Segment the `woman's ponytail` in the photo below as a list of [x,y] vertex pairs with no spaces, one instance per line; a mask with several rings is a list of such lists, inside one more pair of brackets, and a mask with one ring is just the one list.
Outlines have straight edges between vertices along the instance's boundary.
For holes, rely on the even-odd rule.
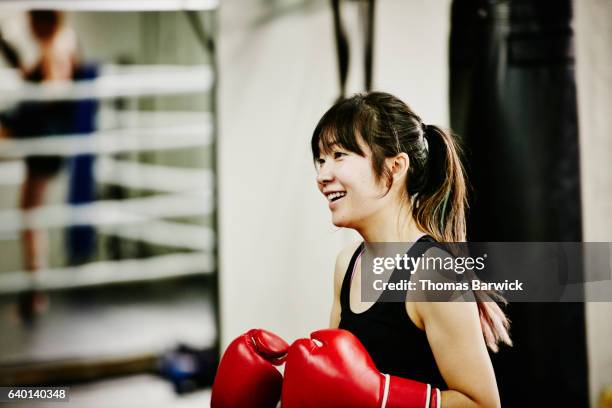
[[474,292],[478,308],[481,327],[485,341],[488,347],[494,352],[498,352],[498,344],[503,343],[512,347],[512,341],[509,335],[509,331],[510,321],[495,300],[506,304],[506,300],[496,292],[492,291],[479,290]]
[[[460,157],[460,149],[454,137],[436,126],[423,124],[423,141],[428,151],[428,161],[422,186],[416,197],[413,217],[421,230],[428,231],[438,242],[461,242],[466,240],[466,227],[467,189],[465,173]],[[474,295],[477,302],[481,327],[486,344],[492,351],[497,352],[499,343],[512,344],[509,334],[509,321],[505,314],[496,302],[506,303],[505,299],[495,291],[481,291],[474,291]]]
[[435,239],[441,242],[461,242],[466,240],[466,220],[465,209],[467,205],[467,190],[464,171],[459,154],[459,148],[454,138],[435,125],[423,125],[423,141],[428,151],[428,157],[422,187],[416,197],[416,203],[413,215],[418,226],[422,229],[429,232]]

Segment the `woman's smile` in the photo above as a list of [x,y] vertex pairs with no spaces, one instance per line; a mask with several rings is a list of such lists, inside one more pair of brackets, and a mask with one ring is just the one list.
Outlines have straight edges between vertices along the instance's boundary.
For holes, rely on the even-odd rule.
[[329,202],[329,208],[332,210],[338,206],[338,202],[342,200],[346,195],[346,191],[333,191],[335,192],[324,193]]

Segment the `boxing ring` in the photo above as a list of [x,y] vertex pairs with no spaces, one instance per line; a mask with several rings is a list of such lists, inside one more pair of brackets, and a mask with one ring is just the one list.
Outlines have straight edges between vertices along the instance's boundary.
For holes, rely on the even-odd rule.
[[[176,63],[156,54],[154,41],[144,37],[140,41],[152,43],[148,51],[153,57],[138,56],[128,63],[96,61],[96,76],[87,79],[34,83],[23,79],[19,70],[11,67],[0,68],[0,111],[9,111],[23,104],[92,103],[96,105],[95,128],[82,132],[59,133],[25,137],[0,137],[0,249],[6,262],[0,262],[0,302],[6,316],[1,323],[3,351],[0,355],[0,381],[4,386],[26,381],[33,385],[58,381],[99,380],[114,376],[137,375],[136,388],[154,390],[165,381],[147,379],[147,373],[154,373],[182,393],[189,388],[172,374],[173,353],[200,359],[201,350],[216,350],[218,325],[216,294],[217,255],[216,202],[217,179],[215,157],[217,127],[215,118],[216,72],[212,29],[218,2],[209,0],[185,0],[181,1],[12,1],[0,3],[0,12],[52,8],[69,12],[71,21],[83,24],[96,19],[122,12],[122,18],[138,21],[144,31],[152,24],[177,24],[176,18],[186,19],[191,38],[190,47],[203,55]],[[63,169],[52,180],[44,204],[28,209],[18,208],[16,196],[30,175],[25,160],[32,157],[57,157],[64,161]],[[48,234],[50,255],[45,265],[33,271],[20,261],[20,238],[28,231],[43,231]],[[72,193],[74,157],[91,157],[89,187],[95,193],[87,199],[62,201],[63,193]],[[93,244],[78,244],[88,252],[73,261],[66,238],[74,229]],[[90,406],[96,394],[109,395],[121,388],[119,379],[94,391],[81,388],[81,403]],[[21,301],[44,295],[45,311],[24,316]],[[175,398],[159,391],[156,403],[172,404]]]

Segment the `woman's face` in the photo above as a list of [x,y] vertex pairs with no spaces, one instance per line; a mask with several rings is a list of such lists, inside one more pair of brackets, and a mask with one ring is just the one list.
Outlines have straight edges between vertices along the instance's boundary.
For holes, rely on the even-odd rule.
[[385,194],[387,190],[383,183],[377,181],[371,163],[371,151],[365,144],[360,141],[360,146],[366,157],[364,157],[344,149],[338,145],[332,146],[331,152],[322,155],[316,160],[317,174],[317,182],[319,189],[327,199],[332,216],[332,223],[339,227],[358,228],[364,226],[386,203],[388,198]]

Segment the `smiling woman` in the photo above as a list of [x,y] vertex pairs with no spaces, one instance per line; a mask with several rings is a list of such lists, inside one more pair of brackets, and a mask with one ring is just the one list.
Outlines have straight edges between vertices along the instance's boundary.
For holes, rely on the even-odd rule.
[[[487,407],[500,405],[495,376],[487,350],[497,351],[499,343],[511,344],[508,334],[508,320],[494,300],[496,292],[473,291],[476,302],[443,303],[439,302],[362,302],[360,294],[361,255],[365,244],[375,242],[427,242],[432,243],[466,241],[466,182],[455,138],[436,126],[426,124],[402,101],[387,93],[375,92],[355,96],[338,102],[326,112],[316,127],[310,142],[317,172],[317,185],[328,201],[334,225],[353,229],[361,235],[365,243],[348,247],[338,255],[335,274],[335,292],[330,328],[347,330],[313,333],[312,337],[322,344],[315,355],[311,339],[296,342],[288,352],[282,398],[282,406],[319,407],[344,406],[370,406],[362,401],[373,401],[372,406],[415,407],[439,407],[443,399],[445,407]],[[325,392],[315,392],[304,385],[304,378],[318,378],[338,370],[342,375],[325,380]],[[357,395],[353,405],[346,401],[346,395]],[[419,257],[418,249],[410,248],[411,257]],[[373,373],[368,380],[364,371]]]
[[[412,207],[414,216],[421,230],[430,231],[438,241],[465,241],[465,220],[466,184],[456,141],[435,125],[426,125],[406,104],[389,94],[377,92],[364,95],[357,95],[336,104],[325,113],[314,131],[311,146],[317,167],[319,187],[326,186],[324,192],[344,191],[339,184],[343,181],[360,189],[377,189],[377,195],[369,198],[392,200],[396,198],[402,200],[402,208]],[[393,182],[397,175],[388,160],[398,156],[405,161],[407,174],[402,184]],[[333,169],[336,180],[328,180]]]
[[[317,179],[321,191],[328,199],[333,222],[337,227],[352,227],[370,213],[377,210],[386,203],[382,200],[378,200],[377,196],[369,193],[376,188],[377,182],[371,170],[369,157],[353,153],[338,143],[332,142],[325,152],[321,152],[316,162],[318,172]],[[367,146],[361,145],[360,149],[367,150]]]

